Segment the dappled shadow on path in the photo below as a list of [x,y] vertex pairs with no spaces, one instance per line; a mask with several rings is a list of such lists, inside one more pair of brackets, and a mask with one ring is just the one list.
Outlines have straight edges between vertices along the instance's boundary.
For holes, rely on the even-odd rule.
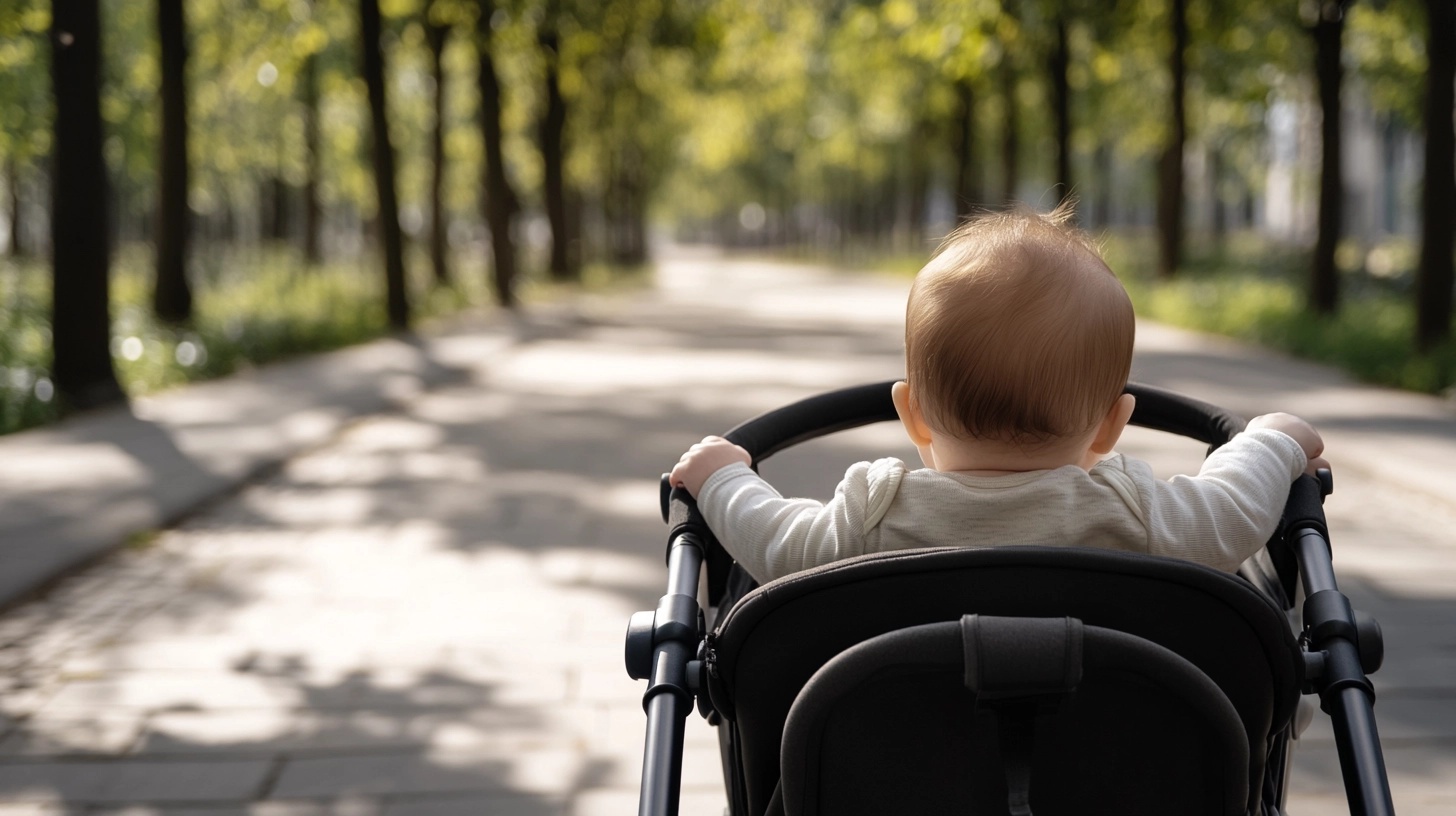
[[[106,753],[87,740],[83,721],[66,722],[63,711],[13,730],[6,743],[17,751],[0,766],[0,801],[45,803],[71,809],[127,806],[133,814],[181,809],[274,806],[310,813],[403,814],[447,812],[504,813],[526,816],[568,813],[572,796],[616,772],[610,762],[546,744],[539,735],[550,726],[531,708],[501,698],[499,683],[479,679],[480,672],[439,670],[395,671],[382,678],[367,670],[346,671],[330,683],[311,680],[321,674],[305,654],[260,653],[227,678],[235,684],[249,684],[290,705],[274,707],[225,706],[207,686],[220,678],[197,675],[192,689],[157,695],[144,706],[136,698],[116,700],[110,713],[131,715],[135,733],[125,750]],[[146,679],[121,673],[117,682],[136,684]]]

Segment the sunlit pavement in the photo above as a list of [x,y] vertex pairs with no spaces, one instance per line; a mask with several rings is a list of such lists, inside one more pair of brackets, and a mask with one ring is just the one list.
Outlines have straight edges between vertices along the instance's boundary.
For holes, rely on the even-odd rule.
[[[815,391],[898,376],[904,283],[677,251],[665,262],[656,293],[580,301],[449,333],[418,345],[430,373],[423,391],[404,382],[383,404],[337,412],[313,405],[317,425],[299,431],[299,452],[237,493],[208,503],[150,542],[126,550],[0,618],[0,815],[72,812],[196,814],[614,814],[634,811],[643,737],[642,688],[622,670],[621,641],[629,613],[654,606],[665,578],[656,478],[689,443],[759,412]],[[1399,813],[1434,814],[1456,811],[1456,486],[1456,421],[1442,402],[1356,387],[1324,370],[1212,339],[1144,325],[1135,376],[1252,414],[1281,408],[1306,415],[1326,430],[1339,487],[1329,506],[1343,588],[1384,623],[1388,649],[1377,708]],[[219,462],[198,453],[208,439],[246,449],[246,438],[228,433],[267,411],[239,409],[241,389],[185,392],[142,405],[125,439],[30,436],[69,464],[45,475],[56,484],[83,477],[88,461],[113,461],[114,480],[143,459],[136,437],[169,441],[175,479],[235,479],[260,467],[257,451]],[[818,442],[770,461],[764,472],[789,492],[827,495],[849,460],[909,453],[895,428],[880,425]],[[1289,810],[1296,816],[1346,812],[1334,746],[1322,714],[1301,743]],[[690,719],[682,812],[719,814],[724,800],[712,728]],[[1197,466],[1199,446],[1138,431],[1122,446],[1168,473]],[[298,390],[370,361],[358,354],[298,373]],[[5,554],[33,546],[34,525],[0,529]],[[125,495],[94,504],[124,521]]]

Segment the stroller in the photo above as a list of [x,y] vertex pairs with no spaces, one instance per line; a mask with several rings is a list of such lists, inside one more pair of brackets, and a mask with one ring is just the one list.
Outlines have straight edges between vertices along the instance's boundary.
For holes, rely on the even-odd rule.
[[[648,682],[643,704],[648,715],[639,815],[677,814],[685,721],[693,703],[718,730],[731,816],[826,814],[1190,814],[1281,816],[1293,745],[1313,706],[1300,695],[1315,695],[1332,719],[1350,813],[1374,816],[1394,813],[1373,711],[1372,674],[1383,660],[1382,633],[1373,618],[1353,610],[1337,586],[1321,501],[1333,488],[1325,471],[1295,481],[1276,536],[1235,575],[1172,559],[1067,546],[943,547],[872,554],[821,566],[759,586],[717,544],[687,493],[663,483],[663,512],[669,526],[668,589],[655,610],[633,614],[625,642],[628,674]],[[759,463],[781,450],[823,435],[896,418],[887,382],[813,396],[746,422],[727,434]],[[1217,407],[1135,383],[1133,424],[1196,439],[1215,449],[1243,429],[1246,421]],[[708,607],[717,609],[711,630],[699,601],[699,575],[706,565]]]

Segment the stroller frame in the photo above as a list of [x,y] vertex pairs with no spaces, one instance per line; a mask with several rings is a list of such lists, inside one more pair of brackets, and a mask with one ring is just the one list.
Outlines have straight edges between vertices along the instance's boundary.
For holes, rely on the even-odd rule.
[[[1377,670],[1383,657],[1382,633],[1372,617],[1356,612],[1338,588],[1322,501],[1333,490],[1328,470],[1316,477],[1302,475],[1292,486],[1279,531],[1260,554],[1239,573],[1283,610],[1292,610],[1301,589],[1304,597],[1299,645],[1304,672],[1303,694],[1317,694],[1322,708],[1331,718],[1350,812],[1362,816],[1382,816],[1395,813],[1373,711],[1374,689],[1366,674]],[[677,814],[686,716],[696,703],[704,717],[717,717],[708,696],[709,633],[699,598],[699,573],[706,564],[708,605],[718,608],[718,621],[753,584],[718,543],[685,490],[672,488],[662,477],[662,512],[669,526],[667,590],[655,610],[635,613],[628,625],[625,660],[630,677],[648,681],[643,703],[647,718],[639,816]],[[726,433],[728,439],[750,451],[754,466],[781,450],[817,437],[896,418],[888,381],[813,396],[752,419]],[[1129,384],[1127,391],[1138,398],[1132,424],[1196,439],[1216,449],[1244,428],[1246,420],[1215,406],[1149,386]],[[1270,812],[1281,813],[1289,750],[1286,738],[1270,758],[1275,790],[1273,800],[1262,803]]]

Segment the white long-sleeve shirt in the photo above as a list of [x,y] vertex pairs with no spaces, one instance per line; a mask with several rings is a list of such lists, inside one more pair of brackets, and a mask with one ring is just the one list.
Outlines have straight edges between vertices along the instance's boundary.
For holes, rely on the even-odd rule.
[[866,553],[936,546],[1056,545],[1094,547],[1177,557],[1231,572],[1265,544],[1276,528],[1291,484],[1307,466],[1306,456],[1292,436],[1265,428],[1240,434],[1206,459],[1197,475],[1158,479],[1146,463],[1116,453],[1088,471],[1074,465],[1009,475],[985,476],[907,468],[901,460],[890,458],[851,465],[830,502],[785,498],[746,465],[734,464],[714,472],[699,491],[698,504],[711,529],[734,558],[760,583],[818,565]]

